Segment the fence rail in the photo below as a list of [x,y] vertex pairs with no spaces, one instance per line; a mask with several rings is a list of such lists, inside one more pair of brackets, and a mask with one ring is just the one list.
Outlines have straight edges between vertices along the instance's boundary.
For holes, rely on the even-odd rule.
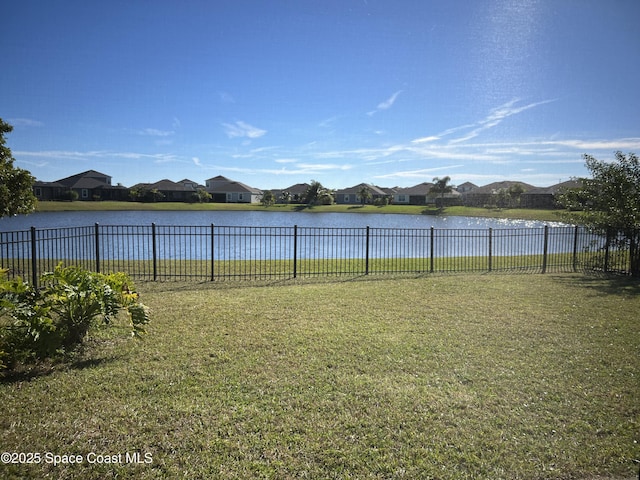
[[621,239],[611,239],[582,227],[559,227],[492,229],[434,229],[344,228],[216,226],[102,225],[0,232],[0,267],[8,269],[11,276],[21,276],[37,284],[41,273],[52,270],[58,262],[76,265],[97,272],[124,271],[134,279],[151,280],[188,279],[217,281],[234,279],[291,278],[324,275],[368,275],[372,274],[501,271],[564,272],[586,270],[626,273],[630,271],[629,246]]

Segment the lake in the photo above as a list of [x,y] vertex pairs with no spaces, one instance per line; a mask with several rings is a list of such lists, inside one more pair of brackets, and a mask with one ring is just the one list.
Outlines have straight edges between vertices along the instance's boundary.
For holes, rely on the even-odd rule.
[[[307,261],[316,265],[330,258],[334,264],[348,260],[384,259],[392,271],[404,271],[412,267],[398,266],[396,259],[421,259],[421,271],[426,268],[427,259],[485,257],[488,265],[492,258],[575,252],[593,250],[594,245],[598,248],[603,241],[562,223],[472,217],[387,214],[244,211],[101,211],[97,212],[43,212],[0,220],[0,264],[22,261],[19,270],[24,270],[24,259],[34,258],[55,261],[62,259],[93,262],[100,261],[131,268],[139,260],[156,262],[166,260],[185,268],[194,260],[203,261],[218,271],[236,260],[249,261],[251,265],[265,265],[279,260]],[[36,228],[35,236],[28,231],[32,226]]]
[[227,226],[287,227],[297,225],[303,227],[357,228],[369,226],[375,228],[406,228],[427,229],[433,227],[437,229],[473,229],[538,228],[545,225],[556,226],[564,226],[559,222],[550,222],[472,217],[392,214],[334,213],[247,211],[101,211],[96,212],[77,211],[73,212],[37,212],[32,214],[0,219],[0,231],[4,232],[26,230],[33,226],[39,229],[44,228],[88,226],[98,223],[102,225],[149,225],[153,223],[160,225],[185,226],[212,225]]

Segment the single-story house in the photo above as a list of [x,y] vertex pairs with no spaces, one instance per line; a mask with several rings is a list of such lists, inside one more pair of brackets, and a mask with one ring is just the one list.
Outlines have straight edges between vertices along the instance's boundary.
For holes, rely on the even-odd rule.
[[410,187],[398,189],[393,196],[395,204],[422,205],[432,204],[445,205],[451,205],[460,203],[461,194],[456,190],[443,194],[434,194],[431,190],[435,184],[428,182],[424,182],[417,185]]
[[393,204],[412,205],[426,205],[428,202],[429,193],[434,184],[428,182],[424,182],[414,186],[405,188],[398,188],[393,197]]
[[364,188],[368,188],[371,195],[371,197],[366,203],[372,203],[377,199],[382,199],[389,196],[387,192],[381,188],[376,186],[364,183],[362,183],[355,186],[343,189],[340,189],[335,192],[335,200],[337,204],[361,204],[362,200],[360,197],[360,191]]
[[553,185],[548,187],[534,188],[523,193],[520,199],[520,205],[525,208],[550,208],[548,209],[558,208],[557,197],[560,194],[572,188],[578,188],[582,185],[580,181],[576,180],[570,180]]
[[251,187],[240,182],[230,180],[222,176],[219,176],[206,180],[206,191],[212,195],[212,201],[223,203],[259,203],[262,197],[263,192],[259,189]]
[[496,182],[470,190],[462,195],[462,201],[465,206],[480,207],[491,205],[497,205],[501,192],[505,192],[515,186],[520,186],[523,192],[524,193],[536,187],[523,182],[515,181],[503,181],[499,182]]
[[276,199],[277,203],[301,203],[304,199],[305,195],[307,191],[310,186],[308,183],[298,183],[283,189],[275,189],[271,190]]
[[193,195],[197,193],[197,184],[194,185],[190,182],[186,184],[170,181],[172,180],[164,179],[154,183],[140,183],[131,187],[131,192],[135,199],[149,201],[184,202],[192,201]]

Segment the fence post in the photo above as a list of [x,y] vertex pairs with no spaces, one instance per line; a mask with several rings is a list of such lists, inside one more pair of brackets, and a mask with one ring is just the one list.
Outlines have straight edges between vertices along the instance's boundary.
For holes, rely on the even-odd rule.
[[492,232],[493,230],[490,226],[488,234],[488,271],[491,272],[492,270]]
[[215,242],[214,238],[215,227],[212,222],[211,227],[211,281],[213,282],[215,279]]
[[433,273],[434,271],[434,228],[432,225],[430,228],[430,272]]
[[156,232],[156,224],[152,223],[152,252],[153,274],[153,280],[156,281],[157,279],[157,255]]
[[609,256],[610,250],[611,232],[611,228],[608,227],[606,230],[605,251],[604,267],[604,271],[606,274],[609,270]]
[[365,257],[365,275],[369,275],[369,254],[370,232],[370,228],[367,224],[366,229],[366,236]]
[[578,240],[578,236],[579,228],[577,224],[574,229],[574,234],[573,255],[573,271],[576,272],[577,270],[577,256]]
[[547,266],[548,246],[548,225],[544,225],[544,234],[543,253],[543,257],[542,274],[546,273]]
[[294,225],[294,229],[293,250],[293,278],[297,278],[297,225]]
[[100,273],[100,245],[99,228],[99,224],[95,223],[94,227],[95,235],[95,246],[96,268],[96,273]]
[[37,260],[37,256],[36,233],[36,229],[33,225],[30,229],[31,241],[31,257],[32,279],[32,283],[35,289],[38,290],[38,283]]

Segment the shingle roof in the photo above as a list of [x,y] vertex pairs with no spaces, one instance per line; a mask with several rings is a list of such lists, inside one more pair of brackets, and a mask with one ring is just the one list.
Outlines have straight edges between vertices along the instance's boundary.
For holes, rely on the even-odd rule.
[[[88,183],[79,184],[89,179],[101,185],[110,185],[111,176],[92,170],[87,171],[58,180],[57,182],[69,188],[96,188],[97,184],[91,184],[95,186],[84,186]],[[102,180],[106,178],[106,182]]]
[[398,189],[397,193],[405,195],[427,195],[434,184],[428,182],[424,182],[417,185],[410,187]]
[[543,187],[533,188],[524,193],[531,194],[556,194],[564,190],[575,188],[582,186],[581,182],[577,180],[571,180],[563,182],[547,187]]
[[379,195],[383,196],[387,194],[383,190],[376,186],[364,183],[362,183],[352,187],[341,189],[336,191],[337,194],[358,194],[360,190],[364,187],[368,187],[373,195]]
[[503,181],[499,182],[495,182],[475,189],[467,193],[473,194],[482,193],[494,193],[502,189],[508,189],[515,185],[521,185],[525,191],[531,190],[536,187],[529,184],[523,182],[517,181]]
[[230,181],[230,182],[219,185],[214,188],[216,189],[210,189],[211,192],[222,193],[246,193],[259,194],[263,192],[259,189],[257,189],[246,185],[240,182]]

